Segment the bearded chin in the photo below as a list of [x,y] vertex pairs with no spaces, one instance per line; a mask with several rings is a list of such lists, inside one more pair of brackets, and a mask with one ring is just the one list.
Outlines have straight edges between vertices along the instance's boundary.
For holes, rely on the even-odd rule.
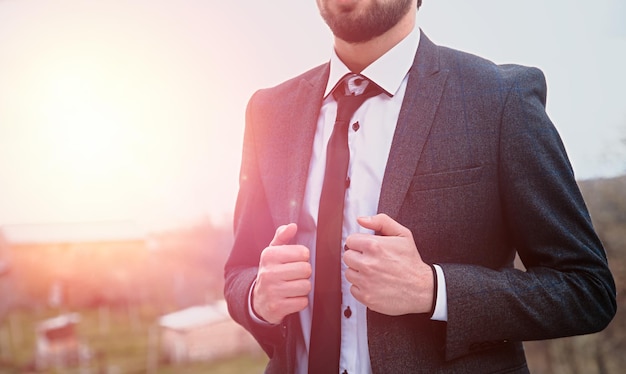
[[398,23],[403,16],[411,9],[412,0],[403,0],[384,5],[375,2],[372,7],[361,14],[357,15],[352,14],[348,11],[341,12],[341,14],[330,14],[330,12],[320,12],[323,18],[335,36],[349,43],[363,43],[383,34],[389,30]]
[[335,22],[337,23],[328,25],[335,36],[349,43],[361,43],[369,41],[376,37],[381,35],[391,27],[383,28],[384,27],[375,28],[368,26],[361,22]]

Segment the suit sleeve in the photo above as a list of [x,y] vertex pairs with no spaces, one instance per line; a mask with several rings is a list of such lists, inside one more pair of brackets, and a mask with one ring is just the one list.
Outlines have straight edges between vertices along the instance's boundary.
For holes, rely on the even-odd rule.
[[445,274],[448,297],[448,320],[446,328],[446,359],[450,360],[475,351],[511,341],[541,340],[596,332],[606,327],[616,312],[615,286],[602,245],[595,232],[561,140],[545,111],[546,86],[544,76],[538,69],[517,67],[509,74],[510,84],[502,113],[499,144],[499,186],[501,205],[507,233],[525,266],[525,271],[510,268],[490,269],[476,265],[456,264],[440,264]]
[[284,341],[284,325],[267,325],[257,323],[250,317],[248,299],[251,285],[256,278],[261,251],[271,242],[274,230],[257,163],[257,144],[259,136],[255,133],[254,122],[255,103],[260,93],[256,92],[250,100],[246,113],[246,123],[239,183],[239,192],[236,203],[234,219],[234,241],[232,250],[225,266],[225,287],[224,292],[231,317],[251,333],[270,357],[274,354],[274,347]]

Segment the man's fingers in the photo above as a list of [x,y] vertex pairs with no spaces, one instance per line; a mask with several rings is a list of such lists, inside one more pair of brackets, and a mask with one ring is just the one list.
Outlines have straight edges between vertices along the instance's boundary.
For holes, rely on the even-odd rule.
[[278,264],[285,264],[297,262],[304,262],[308,263],[310,259],[310,252],[308,248],[302,245],[282,245],[280,246],[272,246],[264,249],[261,254],[260,266],[266,266]]
[[302,261],[295,262],[285,263],[281,266],[280,280],[289,281],[305,279],[309,279],[312,274],[312,268],[310,263]]
[[264,249],[261,255],[261,265],[278,264],[283,264],[295,262],[308,262],[310,258],[310,252],[305,246],[299,245],[291,245],[289,244],[297,233],[297,226],[294,222],[289,224],[278,227],[273,238],[268,247]]
[[271,246],[287,245],[293,239],[297,232],[297,226],[294,222],[287,225],[283,225],[277,228],[274,237],[270,243],[270,247]]
[[347,250],[343,255],[343,260],[347,267],[355,270],[358,271],[360,267],[360,260],[362,257],[362,253],[357,250]]
[[262,313],[258,313],[256,308],[254,309],[257,314],[271,324],[279,324],[284,318],[284,317],[290,314],[299,312],[307,307],[308,303],[308,297],[302,295],[301,297],[285,298],[275,302],[266,303],[265,305],[261,305]]
[[392,218],[385,214],[378,214],[373,216],[358,217],[357,222],[363,227],[367,229],[373,230],[378,233],[384,236],[408,236],[410,233],[410,231]]
[[306,297],[310,292],[312,288],[311,283],[309,279],[298,279],[300,280],[295,280],[287,282],[283,285],[284,289],[280,290],[276,290],[276,292],[280,292],[281,296],[285,298]]

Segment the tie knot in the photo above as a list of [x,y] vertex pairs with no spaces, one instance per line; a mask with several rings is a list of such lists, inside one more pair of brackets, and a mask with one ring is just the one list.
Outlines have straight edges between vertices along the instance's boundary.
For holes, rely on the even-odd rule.
[[337,116],[336,121],[349,121],[352,115],[364,101],[383,92],[381,88],[363,76],[358,74],[351,74],[344,77],[332,93],[337,103]]
[[368,79],[362,75],[353,73],[350,73],[344,76],[333,92],[333,96],[337,99],[341,96],[359,96],[366,92],[366,91],[371,93],[372,89],[376,92],[367,96],[375,96],[383,91],[378,86],[374,84]]
[[358,75],[354,75],[347,77],[344,81],[344,89],[345,95],[351,95],[358,96],[364,93],[370,82],[370,81]]

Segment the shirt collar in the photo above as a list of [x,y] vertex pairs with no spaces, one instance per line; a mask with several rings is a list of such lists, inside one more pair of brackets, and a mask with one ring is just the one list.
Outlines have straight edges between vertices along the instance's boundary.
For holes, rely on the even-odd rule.
[[[361,74],[377,84],[391,96],[395,94],[412,65],[416,54],[420,39],[420,31],[417,22],[412,32],[391,49],[364,69]],[[330,60],[330,73],[325,92],[324,97],[328,96],[334,88],[346,74],[351,72],[340,59],[333,48]]]

